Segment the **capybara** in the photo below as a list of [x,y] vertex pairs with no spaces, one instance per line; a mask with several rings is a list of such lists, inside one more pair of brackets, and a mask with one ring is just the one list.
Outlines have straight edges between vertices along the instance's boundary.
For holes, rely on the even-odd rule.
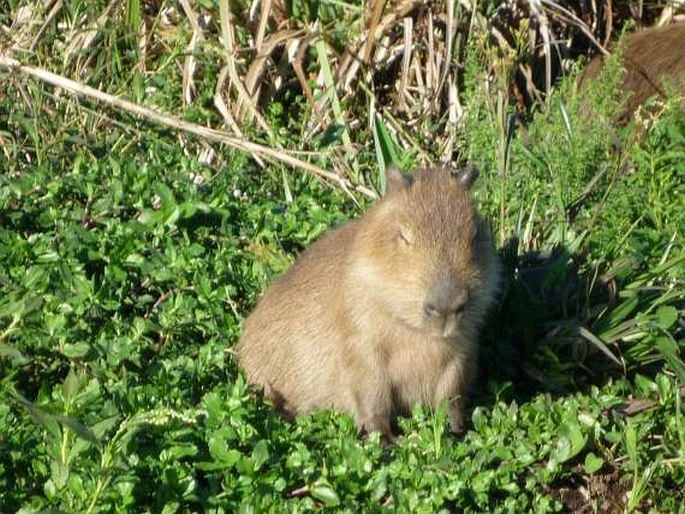
[[321,236],[266,292],[246,321],[236,351],[250,383],[264,386],[265,395],[285,414],[294,415],[328,407],[353,414],[361,432],[379,431],[385,439],[394,440],[391,421],[396,415],[408,413],[414,404],[425,403],[435,407],[444,399],[449,399],[448,410],[452,431],[461,431],[464,399],[477,368],[478,333],[497,290],[499,267],[487,223],[476,213],[469,192],[479,172],[472,166],[457,171],[445,169],[421,169],[408,176],[392,166],[388,171],[388,193],[357,220],[353,220]]
[[[632,119],[634,111],[651,97],[656,95],[665,99],[664,79],[675,93],[681,96],[681,105],[685,110],[685,23],[678,23],[659,27],[654,27],[627,36],[623,58],[624,71],[621,89],[627,96],[618,120],[623,125]],[[603,57],[596,57],[589,62],[581,80],[583,84],[596,77],[600,73],[603,63]]]

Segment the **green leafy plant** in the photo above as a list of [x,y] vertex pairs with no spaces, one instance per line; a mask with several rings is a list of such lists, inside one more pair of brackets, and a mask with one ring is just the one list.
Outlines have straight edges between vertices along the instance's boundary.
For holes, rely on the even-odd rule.
[[[684,331],[683,160],[685,117],[674,101],[621,130],[613,127],[619,60],[609,61],[605,78],[580,95],[569,79],[526,119],[518,118],[507,94],[514,59],[486,49],[477,34],[451,49],[468,56],[461,102],[466,112],[446,130],[419,105],[399,114],[386,106],[394,91],[380,87],[350,95],[335,87],[335,67],[345,40],[360,33],[362,9],[353,4],[320,1],[287,4],[297,23],[321,19],[319,38],[306,48],[306,80],[324,112],[315,112],[304,91],[288,86],[271,95],[266,79],[258,96],[272,99],[242,134],[280,148],[317,149],[308,162],[350,172],[350,195],[308,175],[131,117],[49,88],[32,79],[1,71],[0,105],[0,512],[140,512],[273,512],[327,509],[338,511],[485,512],[564,511],[581,502],[594,510],[677,511],[685,501]],[[360,213],[374,189],[383,192],[385,168],[437,161],[445,138],[453,138],[455,156],[482,166],[475,198],[493,224],[504,267],[501,298],[487,325],[470,423],[461,439],[449,434],[444,410],[418,406],[398,423],[404,437],[395,446],[382,447],[377,433],[360,439],[352,417],[328,410],[286,421],[243,378],[233,351],[242,323],[264,288],[324,231]],[[216,2],[197,2],[206,42],[188,49],[189,16],[132,1],[117,10],[102,2],[65,2],[43,28],[23,26],[34,45],[33,63],[206,126],[231,121],[220,113],[216,87],[225,65],[243,57],[210,40],[225,28]],[[251,46],[252,18],[236,8],[231,18],[240,47]],[[4,27],[14,20],[30,2],[9,2],[0,14]],[[184,71],[189,57],[196,58],[191,88]],[[397,120],[422,119],[410,127]],[[50,15],[34,5],[35,17]]]

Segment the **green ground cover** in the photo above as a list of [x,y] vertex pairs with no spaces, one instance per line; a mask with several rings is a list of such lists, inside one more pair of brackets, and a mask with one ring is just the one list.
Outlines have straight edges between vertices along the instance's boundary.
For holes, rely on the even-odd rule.
[[[480,86],[485,52],[475,46],[470,51],[463,94],[469,111],[455,139],[459,155],[482,167],[475,199],[491,220],[504,267],[501,298],[483,333],[483,349],[469,430],[460,440],[449,434],[445,414],[418,407],[411,418],[399,420],[405,437],[395,446],[382,448],[376,435],[360,441],[351,416],[324,411],[287,423],[244,382],[233,352],[242,321],[268,283],[323,231],[361,213],[370,200],[355,189],[350,195],[303,172],[270,161],[262,168],[250,156],[62,92],[30,78],[0,68],[0,512],[298,512],[321,508],[343,511],[457,512],[593,510],[675,512],[685,507],[685,286],[685,115],[673,102],[625,128],[614,127],[618,60],[611,64],[600,85],[580,95],[569,80],[517,130],[508,130],[511,110]],[[196,102],[182,103],[182,28],[165,53],[150,57],[145,74],[140,71],[138,48],[126,25],[107,18],[98,48],[87,48],[81,77],[86,83],[199,124],[217,126],[221,121],[211,102],[219,69],[211,45],[194,50],[203,68],[196,81]],[[393,157],[409,168],[421,160],[417,149],[402,145],[382,121],[371,126],[351,124],[347,133],[334,123],[316,137],[311,162],[326,169],[335,166],[346,137],[360,150],[347,161],[352,185],[380,191],[384,164]],[[307,100],[290,92],[272,101],[263,116],[284,149],[302,146]],[[59,73],[69,68],[64,34],[57,25],[46,30],[34,53],[19,56],[24,61]],[[16,2],[0,2],[4,26],[20,7]],[[64,17],[77,19],[87,7],[66,1]],[[427,153],[435,150],[424,136],[437,127],[415,129]],[[247,137],[276,144],[253,127]],[[351,101],[344,112],[362,115]]]

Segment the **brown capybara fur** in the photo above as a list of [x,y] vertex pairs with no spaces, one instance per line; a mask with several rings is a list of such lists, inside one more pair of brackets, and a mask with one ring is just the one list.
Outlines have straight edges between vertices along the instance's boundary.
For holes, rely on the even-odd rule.
[[463,399],[477,367],[477,334],[495,294],[498,266],[487,224],[477,215],[468,192],[478,172],[470,167],[457,173],[442,169],[421,169],[410,177],[393,168],[388,173],[388,193],[361,217],[325,234],[299,257],[292,267],[268,289],[246,322],[236,351],[250,383],[264,386],[265,393],[285,414],[294,415],[318,409],[333,408],[354,414],[360,432],[380,431],[383,437],[392,439],[391,420],[395,415],[407,413],[414,404],[425,403],[435,407],[444,399],[449,399],[449,413],[452,430],[461,430]]
[[[623,66],[624,70],[621,90],[628,94],[618,121],[624,124],[630,121],[635,110],[653,96],[657,95],[665,99],[664,80],[681,98],[681,105],[685,110],[685,22],[659,27],[650,28],[627,36],[623,58]],[[603,60],[600,56],[590,60],[582,78],[582,84],[600,74]]]

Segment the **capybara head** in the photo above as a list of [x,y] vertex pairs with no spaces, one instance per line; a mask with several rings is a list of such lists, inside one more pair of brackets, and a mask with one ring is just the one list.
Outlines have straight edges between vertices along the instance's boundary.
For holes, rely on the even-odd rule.
[[375,299],[377,305],[406,326],[438,338],[454,339],[466,331],[471,335],[481,320],[492,298],[496,271],[496,263],[488,226],[477,213],[472,203],[469,192],[479,172],[471,166],[458,171],[443,169],[421,169],[409,177],[393,167],[388,172],[388,192],[369,214],[369,223],[362,232],[365,239],[360,246],[368,252],[363,261],[363,269],[359,270],[361,283]]

